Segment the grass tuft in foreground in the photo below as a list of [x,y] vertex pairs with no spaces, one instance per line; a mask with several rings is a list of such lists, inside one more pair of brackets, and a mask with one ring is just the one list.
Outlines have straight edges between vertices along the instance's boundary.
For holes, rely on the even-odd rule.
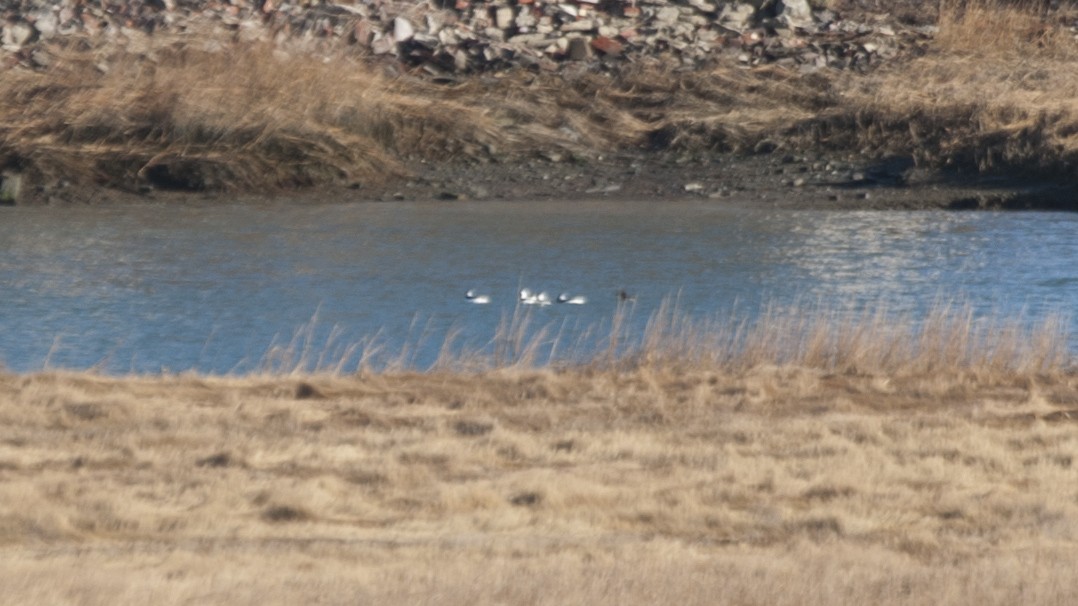
[[644,322],[636,321],[632,304],[619,306],[610,319],[571,334],[555,324],[541,324],[529,308],[519,306],[504,316],[491,337],[464,339],[460,330],[451,329],[441,342],[432,363],[424,362],[423,352],[432,350],[434,333],[429,326],[410,341],[391,349],[381,334],[348,345],[335,330],[319,340],[317,318],[299,328],[289,341],[273,345],[264,357],[259,372],[271,376],[285,375],[412,372],[428,366],[430,371],[474,373],[510,369],[556,369],[631,372],[645,368],[676,372],[706,370],[741,372],[764,365],[809,368],[827,372],[901,374],[973,372],[985,375],[1054,374],[1069,371],[1074,365],[1068,316],[1055,312],[1036,322],[1023,317],[979,314],[968,304],[939,302],[922,316],[891,312],[884,303],[861,310],[843,310],[810,305],[767,306],[754,318],[736,316],[697,319],[680,310],[675,299],[667,299]]

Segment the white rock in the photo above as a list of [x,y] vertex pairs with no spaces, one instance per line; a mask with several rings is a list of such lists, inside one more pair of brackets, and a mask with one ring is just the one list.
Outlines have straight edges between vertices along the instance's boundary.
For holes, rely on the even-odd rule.
[[563,25],[561,29],[564,32],[585,32],[595,29],[595,22],[590,19],[582,19]]
[[371,50],[375,55],[390,54],[396,54],[396,45],[393,38],[388,36],[380,36],[371,41],[370,46]]
[[59,21],[56,15],[50,11],[43,11],[35,15],[34,27],[40,34],[42,38],[48,39],[55,35],[59,25]]
[[533,14],[526,10],[522,10],[519,14],[516,15],[514,22],[518,28],[534,27],[537,23],[537,20]]
[[447,28],[438,32],[438,37],[441,43],[448,46],[458,44],[460,40],[458,36],[454,30]]
[[2,43],[6,50],[18,50],[21,46],[29,41],[34,33],[34,29],[27,24],[22,22],[10,23],[4,27],[2,37]]
[[743,32],[748,29],[755,15],[756,10],[752,5],[744,3],[737,3],[724,5],[719,16],[719,23],[724,27],[739,32]]
[[414,35],[415,31],[411,23],[406,19],[402,17],[395,17],[393,24],[394,25],[393,38],[398,42],[403,42],[411,39]]
[[429,13],[424,17],[427,25],[427,33],[433,35],[439,34],[443,26],[442,20],[433,13]]
[[812,10],[807,0],[782,0],[779,12],[779,20],[785,23],[791,27],[807,28],[813,25]]
[[655,20],[664,24],[671,24],[676,22],[680,18],[681,12],[676,6],[665,6],[658,11],[655,17]]
[[500,7],[495,10],[495,25],[500,29],[507,29],[513,25],[514,13],[513,8],[505,6],[507,7]]
[[464,71],[468,66],[468,55],[462,50],[458,49],[453,52],[454,66],[458,71]]

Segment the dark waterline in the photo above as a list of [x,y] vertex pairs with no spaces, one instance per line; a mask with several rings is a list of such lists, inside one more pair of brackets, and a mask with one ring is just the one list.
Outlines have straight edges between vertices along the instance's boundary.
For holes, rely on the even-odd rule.
[[[458,342],[478,347],[489,341],[503,315],[513,313],[519,288],[587,295],[587,306],[554,305],[532,310],[532,326],[549,325],[566,337],[609,322],[623,290],[636,296],[632,318],[640,325],[664,298],[677,297],[680,309],[694,317],[752,316],[766,305],[808,304],[849,310],[884,304],[895,313],[921,314],[942,298],[963,299],[979,313],[1039,319],[1052,312],[1070,312],[1078,301],[1078,216],[1058,213],[826,212],[734,208],[713,202],[561,202],[526,203],[469,202],[336,205],[152,206],[97,208],[0,208],[0,304],[0,360],[16,372],[46,367],[95,368],[114,373],[198,370],[215,374],[259,370],[274,343],[285,343],[316,318],[310,350],[337,359],[347,346],[377,333],[386,352],[411,344],[416,366],[429,365],[451,326],[460,332]],[[462,295],[471,287],[494,298],[490,305],[470,305]]]

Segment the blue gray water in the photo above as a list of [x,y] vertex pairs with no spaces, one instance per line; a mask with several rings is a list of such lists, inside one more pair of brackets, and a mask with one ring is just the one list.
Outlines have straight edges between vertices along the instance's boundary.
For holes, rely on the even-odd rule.
[[[1073,310],[1078,301],[1078,215],[1043,213],[845,212],[755,210],[709,202],[561,202],[527,203],[472,202],[298,205],[156,206],[92,208],[0,208],[0,360],[11,370],[30,371],[46,367],[93,368],[115,373],[199,370],[213,374],[257,370],[273,348],[308,328],[313,340],[305,349],[340,358],[346,346],[376,334],[387,352],[409,344],[417,366],[428,364],[450,327],[459,332],[458,343],[481,344],[491,337],[500,319],[515,308],[518,288],[586,295],[590,303],[580,306],[554,305],[533,311],[533,326],[548,324],[567,334],[609,321],[621,290],[636,296],[634,318],[643,319],[666,297],[676,297],[682,310],[695,317],[753,315],[765,304],[807,303],[844,308],[885,304],[890,310],[922,313],[941,297],[962,299],[981,313],[1020,314],[1033,320],[1048,313]],[[462,294],[471,287],[494,298],[490,306],[468,305]]]

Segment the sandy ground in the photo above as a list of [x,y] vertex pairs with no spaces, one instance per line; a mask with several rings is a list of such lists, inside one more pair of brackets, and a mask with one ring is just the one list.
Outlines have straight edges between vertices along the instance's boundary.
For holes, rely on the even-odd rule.
[[1073,479],[1078,447],[1078,377],[1067,373],[1044,376],[1004,373],[836,374],[810,369],[763,366],[740,372],[646,368],[624,373],[503,370],[474,375],[441,373],[294,378],[106,377],[84,374],[0,375],[0,603],[7,604],[646,604],[1073,604],[1078,597],[1078,496]]

